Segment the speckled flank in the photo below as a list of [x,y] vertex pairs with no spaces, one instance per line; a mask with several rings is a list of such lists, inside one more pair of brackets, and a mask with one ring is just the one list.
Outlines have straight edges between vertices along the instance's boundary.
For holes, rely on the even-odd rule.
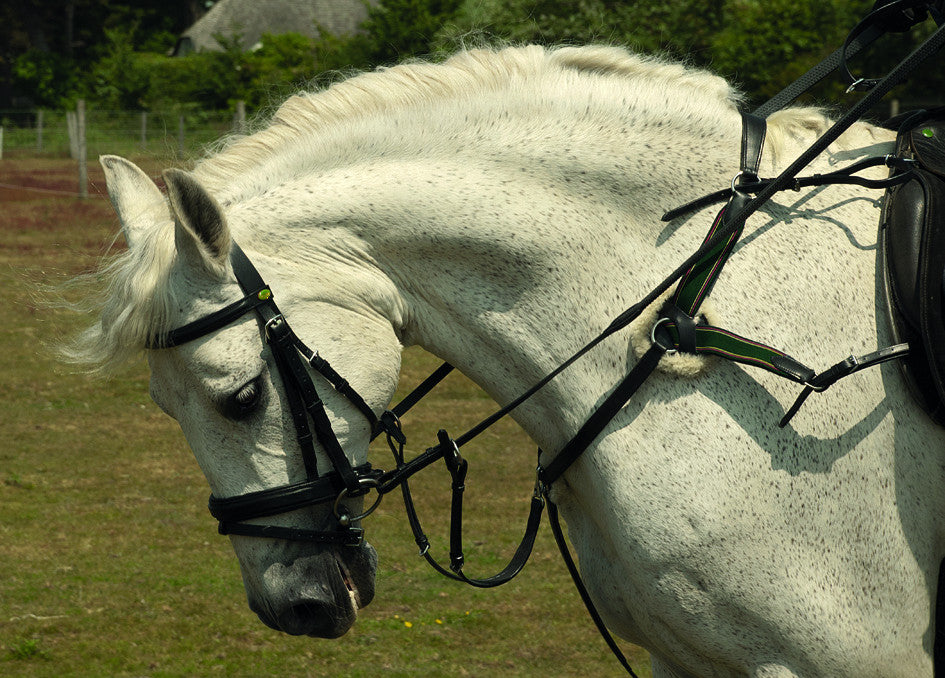
[[[740,123],[732,88],[712,75],[606,48],[530,49],[464,53],[441,65],[416,64],[363,75],[287,102],[267,127],[201,162],[190,177],[169,171],[172,206],[135,166],[117,158],[104,158],[109,190],[131,246],[114,270],[102,324],[89,335],[89,354],[106,363],[141,347],[149,332],[191,320],[241,296],[224,260],[231,236],[248,252],[307,344],[319,350],[378,410],[388,402],[396,385],[401,345],[419,344],[452,363],[504,403],[596,334],[699,245],[714,215],[711,209],[664,224],[658,217],[673,206],[728,185],[737,168]],[[655,677],[931,677],[932,603],[943,553],[945,436],[911,402],[894,364],[862,372],[811,398],[786,429],[775,426],[799,389],[764,372],[716,359],[685,364],[667,361],[554,488],[591,591],[612,630],[652,651]],[[857,188],[830,187],[782,195],[753,218],[712,295],[711,311],[725,328],[785,350],[817,369],[890,343],[876,284],[878,194]],[[297,480],[302,471],[278,381],[251,317],[213,336],[151,356],[153,398],[179,421],[216,495],[227,496]],[[362,604],[373,594],[373,549],[339,552],[234,537],[251,604],[264,619],[293,632],[301,627],[278,609],[306,604],[328,619],[313,632],[335,636],[351,623],[352,585]],[[645,323],[613,337],[520,409],[516,418],[542,448],[553,454],[636,360],[649,335]],[[826,128],[821,111],[800,109],[773,115],[761,174],[771,176]],[[858,124],[808,171],[825,171],[889,149],[889,134]],[[327,388],[323,397],[344,447],[357,463],[365,459],[368,433],[363,418]],[[257,413],[234,422],[223,405],[252,381],[261,387]],[[318,509],[274,518],[287,524],[308,525],[321,518]]]

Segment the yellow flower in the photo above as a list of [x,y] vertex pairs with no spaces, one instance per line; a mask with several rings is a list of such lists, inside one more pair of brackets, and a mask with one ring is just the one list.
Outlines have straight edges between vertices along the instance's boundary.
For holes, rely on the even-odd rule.
[[404,624],[406,628],[412,628],[413,625],[412,622],[408,621],[404,621]]

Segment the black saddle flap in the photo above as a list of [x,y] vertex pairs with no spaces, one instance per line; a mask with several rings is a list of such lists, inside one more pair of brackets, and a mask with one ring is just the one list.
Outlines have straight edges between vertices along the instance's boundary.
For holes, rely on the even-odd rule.
[[945,425],[945,313],[942,308],[945,297],[945,165],[945,108],[907,117],[897,138],[897,155],[916,160],[919,166],[912,179],[887,191],[881,233],[888,307],[897,342],[909,342],[911,351],[909,357],[901,362],[906,379],[920,404],[939,423]]

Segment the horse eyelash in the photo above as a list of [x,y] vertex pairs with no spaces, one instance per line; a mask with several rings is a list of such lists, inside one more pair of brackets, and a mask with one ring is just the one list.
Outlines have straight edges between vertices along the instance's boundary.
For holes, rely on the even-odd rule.
[[236,391],[235,393],[228,397],[223,407],[224,415],[234,420],[241,420],[246,418],[256,411],[261,400],[263,387],[261,377],[256,377]]

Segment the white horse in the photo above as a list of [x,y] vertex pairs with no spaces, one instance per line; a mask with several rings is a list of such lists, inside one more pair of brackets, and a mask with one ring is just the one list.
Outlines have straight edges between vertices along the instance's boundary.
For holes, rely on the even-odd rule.
[[[129,247],[110,264],[102,317],[73,348],[73,358],[108,367],[142,350],[149,339],[242,297],[227,258],[237,241],[271,286],[299,335],[353,384],[377,413],[387,406],[397,383],[401,348],[416,344],[454,364],[502,404],[528,388],[650,289],[699,245],[715,213],[714,207],[664,225],[659,218],[669,208],[729,184],[738,167],[740,124],[736,95],[723,80],[708,73],[607,48],[529,48],[462,52],[441,65],[411,64],[365,74],[285,102],[266,129],[232,142],[189,172],[165,172],[169,200],[132,162],[104,156],[108,188]],[[853,677],[931,676],[938,570],[945,551],[945,433],[914,405],[894,364],[865,370],[812,397],[784,430],[775,425],[800,388],[766,372],[721,360],[671,356],[553,488],[592,596],[612,630],[651,651],[655,676]],[[815,369],[892,343],[877,284],[878,193],[848,186],[781,194],[751,220],[706,309],[728,329],[784,349]],[[216,497],[227,497],[298,481],[305,476],[281,384],[252,313],[223,329],[176,348],[148,351],[153,399],[178,421]],[[250,604],[265,623],[291,634],[343,635],[374,594],[374,550],[233,536]],[[643,317],[627,332],[614,335],[520,408],[514,417],[551,457],[649,346],[650,321]],[[813,109],[793,109],[772,115],[761,175],[773,176],[827,128],[827,118]],[[317,377],[334,429],[353,464],[366,460],[369,432],[364,416]],[[858,123],[809,170],[823,172],[891,149],[890,133]],[[329,519],[330,505],[269,518],[269,523],[312,528]]]

